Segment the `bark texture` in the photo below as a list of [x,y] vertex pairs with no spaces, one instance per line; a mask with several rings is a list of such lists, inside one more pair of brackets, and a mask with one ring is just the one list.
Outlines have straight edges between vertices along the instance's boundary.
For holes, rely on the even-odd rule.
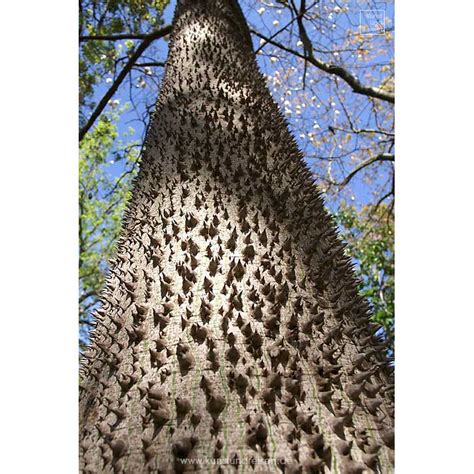
[[81,472],[169,473],[186,471],[233,472],[338,473],[393,472],[393,390],[391,370],[385,356],[385,346],[375,334],[377,327],[369,322],[367,302],[358,295],[352,267],[305,163],[257,68],[246,23],[236,0],[178,0],[165,76],[140,169],[102,301],[92,342],[81,365],[80,419]]

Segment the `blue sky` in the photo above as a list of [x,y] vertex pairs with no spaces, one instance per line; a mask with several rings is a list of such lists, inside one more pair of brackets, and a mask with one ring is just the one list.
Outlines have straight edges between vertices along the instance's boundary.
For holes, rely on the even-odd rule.
[[[393,2],[365,2],[354,0],[347,14],[337,17],[337,26],[334,31],[358,28],[361,20],[371,27],[382,18],[385,18],[386,26],[390,28],[393,17]],[[254,8],[249,8],[246,2],[240,2],[249,23],[265,34],[269,35],[291,19],[284,8],[278,17],[279,25],[274,26],[275,16],[274,10],[267,8],[264,14],[258,14]],[[135,111],[131,110],[124,112],[118,124],[118,130],[121,138],[125,140],[135,139],[141,142],[144,130],[144,124],[137,119],[137,110],[140,115],[146,115],[144,102],[137,102]],[[361,205],[371,200],[371,190],[357,175],[351,184],[351,196],[354,204]],[[300,134],[295,128],[299,126],[298,122],[307,122],[313,119],[305,112],[298,117],[292,116],[288,117],[290,129],[295,130],[294,136],[304,151],[309,143],[301,139]],[[258,54],[259,67],[265,75],[273,75],[276,70],[284,68],[285,64],[280,64],[279,59],[274,65],[266,54]],[[167,41],[159,40],[155,47],[156,56],[151,49],[147,51],[148,57],[162,61],[166,58],[167,50]],[[124,83],[114,97],[122,105],[129,102],[129,85]],[[367,128],[377,128],[368,109],[362,109],[358,119],[364,121]],[[147,93],[149,105],[154,102],[158,94],[158,86],[147,84],[146,91],[140,91]],[[317,100],[324,104],[332,100],[326,88],[321,86],[317,91]],[[176,0],[172,0],[164,12],[165,25],[171,22]],[[120,176],[124,168],[124,163],[118,161],[109,170],[116,176]],[[109,83],[103,83],[96,89],[96,95],[98,99],[104,94],[108,87]],[[377,61],[389,61],[391,56],[377,56]],[[332,1],[319,2],[318,8],[322,9],[325,4],[336,4]],[[139,91],[137,84],[138,74],[134,73],[134,83],[132,87]],[[335,203],[329,198],[327,202],[328,207],[335,210]],[[124,138],[129,131],[129,127],[133,127],[135,131],[134,135]],[[276,102],[282,107],[279,91],[275,96]],[[255,50],[259,45],[259,39],[254,37],[254,44]],[[276,39],[284,43],[285,37],[280,35]],[[372,184],[376,186],[383,185],[381,181]],[[311,110],[310,106],[315,104],[308,104],[306,111]],[[351,70],[357,72],[357,65]],[[354,98],[349,94],[349,102]],[[317,155],[318,149],[311,151]],[[355,100],[359,99],[353,94]],[[347,107],[352,107],[348,102]],[[322,126],[328,126],[324,122]],[[382,172],[382,180],[385,179]]]

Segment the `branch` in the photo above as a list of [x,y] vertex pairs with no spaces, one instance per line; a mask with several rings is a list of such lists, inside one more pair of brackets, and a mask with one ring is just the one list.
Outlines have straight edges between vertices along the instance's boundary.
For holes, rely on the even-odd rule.
[[[287,24],[286,24],[281,28],[276,31],[271,35],[269,39],[272,39],[292,25],[296,19],[294,16]],[[266,45],[269,41],[267,38],[262,37],[266,42],[260,45],[257,49],[254,54],[257,55]],[[319,2],[319,0],[317,0],[308,8],[311,8]],[[250,31],[255,33],[251,28]]]
[[146,36],[137,48],[127,63],[123,68],[108,91],[103,97],[93,112],[85,125],[80,129],[79,136],[79,141],[81,141],[93,125],[95,121],[103,111],[109,101],[115,93],[121,84],[136,62],[151,43],[155,40],[163,37],[169,34],[172,30],[171,24]]
[[[371,213],[372,214],[374,214],[376,212],[383,201],[392,195],[394,195],[394,190],[392,186],[392,189],[380,198],[378,202],[376,204]],[[393,209],[394,202],[393,200],[390,206],[389,213],[391,213]]]
[[79,303],[80,303],[89,298],[92,296],[96,297],[96,292],[93,290],[91,290],[83,294],[79,297]]
[[[270,38],[271,39],[275,37],[280,33],[282,32],[288,27],[296,20],[294,19],[291,20],[291,21],[286,24],[281,28],[274,33],[272,35]],[[254,54],[256,55],[265,47],[268,42],[268,40],[266,40],[266,42],[260,45],[256,50]],[[251,30],[250,30],[251,32],[253,31]]]
[[127,175],[133,173],[138,162],[136,161],[135,161],[130,169],[126,170],[117,180],[113,187],[111,189],[103,198],[105,202],[116,190],[119,186],[121,182],[125,177]]
[[342,128],[334,126],[327,127],[331,130],[329,131],[336,130],[341,131],[346,133],[363,134],[380,134],[385,135],[390,137],[394,137],[396,135],[393,133],[381,130],[371,129],[359,129],[353,128],[351,123],[351,129],[349,130]]
[[151,34],[144,34],[136,33],[138,34],[128,33],[123,34],[111,35],[97,35],[93,36],[87,35],[82,35],[78,38],[80,42],[93,41],[114,41],[130,39],[145,39]]
[[[312,44],[307,34],[304,26],[303,19],[306,9],[305,0],[301,0],[300,8],[299,13],[293,0],[291,0],[292,5],[295,11],[296,15],[297,22],[301,40],[303,44],[304,57],[313,57],[313,51]],[[304,62],[303,83],[303,89],[305,89],[305,85],[307,68],[307,58]]]
[[383,153],[367,160],[362,163],[358,166],[345,178],[343,182],[338,184],[338,186],[343,186],[347,185],[356,174],[363,169],[368,166],[378,161],[389,161],[394,162],[395,159],[393,154]]
[[135,64],[135,67],[165,67],[165,63],[163,62],[145,62],[143,63],[139,63]]
[[93,300],[87,304],[79,307],[79,311],[80,315],[82,312],[83,314],[87,312],[87,311],[98,303],[97,299],[95,300]]
[[326,63],[318,59],[310,52],[309,56],[300,53],[279,43],[252,29],[251,32],[257,36],[263,39],[267,42],[283,50],[303,59],[323,71],[337,76],[344,80],[352,89],[356,93],[370,97],[376,98],[390,103],[394,103],[395,99],[393,94],[385,92],[378,88],[362,85],[358,79],[345,69],[342,67],[334,64]]

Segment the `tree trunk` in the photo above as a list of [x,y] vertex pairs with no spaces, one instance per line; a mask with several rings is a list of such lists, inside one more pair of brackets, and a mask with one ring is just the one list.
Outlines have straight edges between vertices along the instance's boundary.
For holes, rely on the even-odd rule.
[[393,393],[392,376],[384,345],[369,319],[367,302],[359,296],[351,265],[304,161],[257,68],[246,23],[236,0],[178,0],[165,76],[118,247],[96,319],[98,324],[81,368],[80,421],[81,472],[179,472],[190,470],[218,472],[292,472],[387,473],[393,471]]

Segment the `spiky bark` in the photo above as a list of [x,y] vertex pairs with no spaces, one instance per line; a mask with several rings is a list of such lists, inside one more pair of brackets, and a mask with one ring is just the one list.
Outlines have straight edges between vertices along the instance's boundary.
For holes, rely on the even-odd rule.
[[247,472],[392,472],[393,460],[393,402],[391,376],[383,345],[369,320],[367,303],[358,294],[351,264],[296,144],[269,93],[255,63],[249,32],[236,0],[184,0],[178,2],[165,77],[118,248],[103,295],[92,343],[81,368],[80,427],[81,471],[86,472],[179,472],[186,470],[233,472],[231,466],[211,463],[228,462]]

